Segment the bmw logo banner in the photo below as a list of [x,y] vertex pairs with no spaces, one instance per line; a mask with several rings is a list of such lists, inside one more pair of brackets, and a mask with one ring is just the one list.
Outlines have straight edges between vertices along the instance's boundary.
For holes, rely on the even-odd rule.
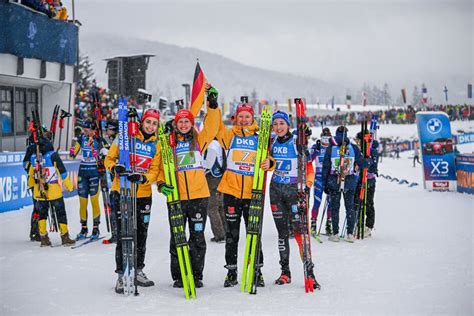
[[422,157],[424,184],[425,189],[432,191],[456,191],[456,178],[455,161],[454,144],[451,132],[451,128],[449,118],[447,114],[443,112],[420,112],[416,114],[416,119],[420,144],[420,150]]

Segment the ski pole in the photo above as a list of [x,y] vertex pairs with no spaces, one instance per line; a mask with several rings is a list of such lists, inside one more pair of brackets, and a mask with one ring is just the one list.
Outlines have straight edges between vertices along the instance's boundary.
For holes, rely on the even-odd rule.
[[344,222],[341,234],[340,233],[340,238],[344,238],[344,237],[346,233],[346,228],[347,216],[344,221]]
[[59,123],[60,132],[59,133],[59,142],[57,150],[59,153],[61,145],[62,131],[64,127],[64,119],[72,116],[71,113],[65,111],[61,109],[61,111]]
[[323,212],[321,218],[320,225],[318,231],[317,236],[320,236],[320,233],[324,216],[328,207],[328,195],[326,195],[325,202],[323,209]]

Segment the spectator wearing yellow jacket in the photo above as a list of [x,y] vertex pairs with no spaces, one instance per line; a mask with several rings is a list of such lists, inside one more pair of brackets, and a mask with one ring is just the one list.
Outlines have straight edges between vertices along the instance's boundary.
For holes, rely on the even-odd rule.
[[[26,164],[28,170],[29,180],[28,186],[33,188],[33,199],[36,200],[35,208],[39,213],[39,217],[38,224],[41,242],[40,247],[51,246],[46,227],[46,222],[50,205],[55,214],[61,235],[62,243],[65,247],[75,244],[75,241],[70,239],[68,229],[67,219],[62,191],[62,183],[68,191],[72,192],[74,188],[72,183],[67,174],[66,169],[62,161],[57,152],[52,149],[52,146],[47,146],[47,142],[40,141],[39,145],[33,144],[29,147],[34,147],[39,146],[39,151],[35,149],[30,158],[30,162]],[[38,164],[39,159],[43,161],[41,175]]]
[[[230,287],[237,284],[237,262],[238,246],[241,218],[243,217],[247,227],[249,211],[258,137],[257,133],[259,128],[254,118],[254,112],[251,106],[246,103],[238,105],[235,115],[234,127],[230,128],[225,127],[221,120],[220,129],[216,138],[227,153],[227,168],[218,187],[218,191],[222,193],[227,225],[225,254],[226,266],[228,273],[224,283],[224,287]],[[263,255],[260,249],[258,277],[256,284],[259,286],[264,286],[263,276],[260,269],[263,264]],[[262,169],[267,170],[275,168],[274,161],[270,156],[261,165]]]
[[[137,189],[137,197],[136,201],[137,217],[136,221],[137,227],[137,284],[144,287],[153,286],[154,282],[147,278],[143,271],[146,248],[146,242],[151,213],[152,197],[151,185],[155,182],[159,175],[162,166],[160,150],[156,133],[158,128],[160,117],[158,110],[154,109],[148,109],[142,114],[141,122],[137,136],[135,149],[136,153],[135,161],[137,161],[136,172],[128,175],[127,179],[132,182],[138,184]],[[120,294],[124,292],[123,285],[123,275],[124,269],[123,265],[122,242],[122,210],[120,208],[120,194],[113,194],[111,195],[117,230],[117,239],[115,255],[116,267],[115,271],[118,275],[115,291]],[[112,192],[120,192],[120,175],[129,172],[124,166],[119,164],[119,153],[118,136],[111,146],[104,161],[105,166],[111,173],[113,177]]]
[[[194,126],[194,113],[186,109],[179,110],[172,124],[171,133],[176,139],[175,149],[176,153],[177,175],[178,190],[184,215],[184,221],[189,223],[189,239],[188,243],[191,263],[196,287],[202,287],[203,272],[205,261],[206,243],[204,234],[207,216],[207,211],[210,194],[203,164],[203,153],[216,136],[218,130],[221,115],[217,101],[217,90],[207,85],[205,92],[209,93],[207,110],[202,131],[198,132]],[[183,288],[175,243],[171,233],[170,243],[171,269],[171,275],[174,282],[173,286],[177,288]],[[172,187],[164,183],[164,174],[159,181],[158,190],[166,195],[171,193]]]

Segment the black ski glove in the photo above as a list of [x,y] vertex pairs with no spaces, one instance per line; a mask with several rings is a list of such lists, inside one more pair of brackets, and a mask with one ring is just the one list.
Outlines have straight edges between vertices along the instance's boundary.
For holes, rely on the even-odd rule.
[[131,106],[130,108],[129,106],[128,113],[128,117],[131,118],[136,118],[140,117],[138,115],[137,109],[135,107]]
[[118,164],[116,166],[115,164],[114,171],[115,175],[120,177],[122,174],[126,172],[126,169],[124,165]]
[[212,86],[209,90],[208,95],[209,107],[212,109],[216,109],[218,106],[218,91],[213,87]]
[[135,183],[142,184],[146,183],[147,181],[147,179],[145,175],[138,173],[132,173],[127,176],[128,181]]
[[308,137],[312,135],[312,131],[310,127],[306,124],[304,127],[305,136]]
[[165,124],[165,130],[167,133],[171,133],[174,129],[173,124],[174,120],[172,119],[168,121]]
[[305,186],[305,192],[306,194],[310,194],[311,188],[309,186]]

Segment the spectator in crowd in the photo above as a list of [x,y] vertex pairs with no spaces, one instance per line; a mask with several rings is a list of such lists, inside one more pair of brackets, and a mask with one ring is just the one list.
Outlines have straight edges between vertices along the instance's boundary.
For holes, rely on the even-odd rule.
[[62,3],[60,0],[54,0],[52,4],[51,6],[50,4],[50,9],[55,20],[56,19],[64,21],[67,21],[68,18],[68,14],[67,9]]

